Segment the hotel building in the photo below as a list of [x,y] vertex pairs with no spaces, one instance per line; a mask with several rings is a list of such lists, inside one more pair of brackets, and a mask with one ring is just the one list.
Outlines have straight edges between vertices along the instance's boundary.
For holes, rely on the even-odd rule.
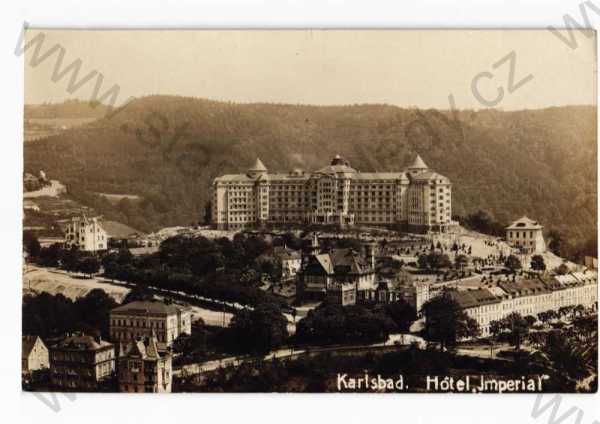
[[212,222],[217,228],[231,230],[269,225],[296,224],[330,224],[345,227],[356,225],[394,226],[415,232],[444,231],[454,224],[451,218],[451,184],[449,179],[431,170],[418,155],[412,165],[401,172],[382,172],[366,173],[357,171],[344,159],[338,155],[334,157],[329,165],[313,172],[295,169],[287,173],[269,173],[259,158],[246,174],[222,175],[213,181]]

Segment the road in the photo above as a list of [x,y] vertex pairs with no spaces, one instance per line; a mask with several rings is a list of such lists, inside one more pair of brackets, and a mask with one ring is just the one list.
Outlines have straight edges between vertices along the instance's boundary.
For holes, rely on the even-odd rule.
[[[40,267],[28,264],[24,267],[23,276],[23,292],[46,292],[52,294],[60,293],[73,300],[84,296],[92,290],[98,288],[103,290],[117,302],[121,303],[129,291],[131,285],[125,282],[108,280],[98,276],[90,278],[84,278],[59,269]],[[218,311],[191,305],[193,319],[202,318],[207,325],[224,327],[228,326],[233,316],[231,312]],[[217,301],[199,296],[191,296],[181,292],[169,292],[183,298],[194,299],[226,306],[237,309],[241,309],[245,306],[238,303]],[[284,314],[288,321],[288,334],[295,334],[295,325],[291,314]],[[158,299],[165,296],[157,295]]]
[[[184,373],[188,375],[193,375],[205,372],[213,371],[221,367],[234,366],[238,366],[250,358],[241,356],[232,356],[214,360],[208,361],[201,363],[190,364],[182,366],[181,369],[173,372],[174,375],[180,375]],[[421,348],[425,348],[426,342],[420,337],[409,334],[391,334],[386,341],[377,343],[352,347],[364,347],[362,348],[390,346],[394,344],[405,345],[409,345],[414,342],[418,343]],[[299,355],[307,352],[306,348],[300,349],[295,349],[287,347],[273,351],[263,357],[263,361],[267,361],[276,358],[285,358],[294,355]],[[332,348],[313,347],[309,350],[314,352],[321,351],[331,351],[348,349],[348,346],[340,346]]]
[[[29,265],[24,267],[23,278],[23,289],[24,293],[33,292],[46,292],[54,295],[60,293],[73,300],[84,296],[92,290],[98,288],[103,290],[118,303],[121,303],[130,290],[125,283],[115,283],[99,277],[87,278],[82,278],[58,269],[52,268],[46,268]],[[202,318],[206,324],[214,326],[228,326],[233,314],[229,312],[222,312],[191,305],[193,319]]]

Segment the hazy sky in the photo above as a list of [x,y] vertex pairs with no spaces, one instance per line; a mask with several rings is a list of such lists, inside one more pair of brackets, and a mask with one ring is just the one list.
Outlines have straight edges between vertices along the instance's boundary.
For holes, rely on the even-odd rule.
[[[596,104],[596,39],[576,32],[577,48],[571,48],[547,30],[514,31],[465,31],[461,30],[437,31],[412,30],[404,31],[290,31],[187,31],[167,30],[143,31],[27,30],[28,40],[41,32],[45,35],[41,55],[57,43],[64,48],[63,70],[76,59],[81,59],[80,79],[93,70],[104,76],[101,94],[116,83],[120,88],[117,106],[129,98],[152,94],[173,94],[240,102],[266,102],[320,104],[386,103],[402,106],[448,108],[448,94],[453,94],[458,108],[483,108],[489,105],[508,110],[571,104]],[[57,57],[56,53],[37,66],[30,66],[32,49],[26,52],[25,73],[25,103],[55,102],[70,98],[90,99],[96,80],[96,76],[72,93],[67,91],[70,74],[53,83],[52,76]],[[534,76],[509,93],[510,59],[494,68],[493,64],[515,51],[513,87],[529,75]],[[497,87],[503,87],[503,96],[500,101]],[[474,81],[476,94],[471,90]]]

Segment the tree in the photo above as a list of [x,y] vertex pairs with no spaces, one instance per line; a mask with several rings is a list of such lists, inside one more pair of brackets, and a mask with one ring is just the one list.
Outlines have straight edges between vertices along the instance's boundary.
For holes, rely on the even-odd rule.
[[205,203],[204,211],[203,222],[206,226],[212,222],[212,203],[210,200]]
[[417,318],[416,311],[410,304],[403,300],[398,301],[389,303],[385,305],[385,312],[392,320],[396,325],[400,331],[409,331],[410,327]]
[[436,271],[443,268],[450,268],[451,264],[450,260],[447,254],[436,252],[432,252],[428,257],[429,264],[432,269]]
[[517,270],[520,270],[522,266],[520,260],[514,255],[509,255],[506,259],[504,266],[507,268],[511,271],[511,273],[515,274]]
[[503,319],[504,328],[509,334],[509,341],[514,345],[516,350],[519,351],[521,347],[523,341],[529,333],[530,326],[529,322],[518,313],[514,312],[516,313],[512,313]]
[[426,317],[425,326],[426,334],[430,341],[440,342],[442,351],[447,347],[454,347],[458,340],[465,338],[471,338],[480,336],[480,329],[478,323],[466,314],[466,313],[460,306],[448,293],[444,293],[429,300],[423,306],[423,311]]
[[370,309],[362,305],[355,305],[343,306],[325,301],[318,307],[310,311],[307,316],[299,321],[297,325],[295,338],[297,342],[321,345],[352,343],[372,343],[387,340],[390,332],[397,329],[395,323],[386,313],[385,309],[380,307]]
[[561,256],[561,249],[563,241],[563,237],[561,233],[559,231],[555,230],[551,230],[548,235],[549,242],[548,243],[548,247],[552,252],[558,256]]
[[443,268],[447,268],[451,266],[451,263],[448,255],[439,252],[433,251],[431,253],[425,254],[420,255],[418,259],[418,264],[420,268],[425,269],[427,268],[431,270],[437,271]]
[[461,269],[462,270],[468,264],[468,260],[467,256],[463,254],[460,254],[456,256],[455,261],[455,265],[457,269]]
[[87,275],[91,278],[92,274],[97,273],[100,268],[100,263],[96,257],[90,256],[91,257],[86,257],[82,259],[78,262],[77,271]]
[[241,350],[253,353],[264,354],[282,345],[288,336],[287,325],[287,320],[278,306],[270,303],[262,303],[252,310],[244,309],[238,311],[232,319],[229,326],[238,345]]
[[37,258],[39,255],[41,250],[41,246],[39,242],[37,237],[30,231],[23,231],[23,246],[25,250],[31,258]]
[[561,275],[566,275],[570,271],[568,266],[567,264],[563,262],[555,269],[556,274]]
[[67,271],[72,272],[79,272],[79,262],[82,256],[82,254],[75,245],[70,248],[71,249],[66,249],[61,251],[61,259],[60,257],[61,268]]
[[428,255],[424,254],[420,254],[418,258],[418,265],[420,269],[425,269],[429,268],[429,266]]
[[503,324],[501,320],[494,320],[490,322],[489,328],[490,336],[491,334],[490,341],[490,350],[492,354],[493,352],[493,346],[494,340],[497,340],[502,333],[503,331]]
[[531,259],[531,269],[538,271],[545,271],[546,269],[546,265],[544,259],[542,255],[533,255]]
[[154,295],[147,289],[141,286],[136,285],[133,289],[129,291],[125,297],[122,302],[123,305],[130,303],[134,301],[149,301],[154,299]]
[[75,306],[80,317],[80,322],[94,330],[100,331],[103,337],[107,338],[110,336],[109,331],[109,314],[112,309],[118,306],[114,299],[107,294],[103,289],[93,289],[83,297],[76,300]]

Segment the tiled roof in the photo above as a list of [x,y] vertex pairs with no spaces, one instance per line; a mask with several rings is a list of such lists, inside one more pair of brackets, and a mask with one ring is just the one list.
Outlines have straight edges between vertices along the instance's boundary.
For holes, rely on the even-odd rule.
[[301,253],[297,251],[284,247],[275,247],[273,252],[274,256],[275,256],[281,260],[290,260],[301,259]]
[[449,183],[449,179],[446,177],[438,173],[431,171],[423,171],[425,172],[421,172],[414,174],[409,174],[410,176],[409,178],[414,181],[424,181],[437,180],[441,180],[445,183]]
[[407,179],[406,174],[402,172],[383,172],[367,173],[357,172],[353,177],[353,179],[358,180],[380,180],[387,179],[385,180],[400,179]]
[[355,174],[357,171],[349,166],[339,164],[341,165],[329,165],[320,169],[316,171],[316,173],[325,174],[346,173],[350,173]]
[[366,261],[356,252],[349,248],[347,249],[334,249],[331,253],[331,260],[333,264],[334,272],[337,273],[360,274],[369,271],[369,267]]
[[125,347],[122,346],[120,356],[134,356],[139,357],[142,359],[160,359],[160,355],[158,350],[158,346],[156,336],[150,337],[146,336],[134,341],[129,343]]
[[107,341],[101,340],[97,340],[93,337],[88,335],[74,335],[66,338],[55,347],[62,349],[77,350],[97,350],[103,348],[110,347],[113,345]]
[[487,289],[476,289],[474,290],[448,291],[448,295],[460,305],[463,309],[475,307],[483,305],[498,303],[500,302],[500,298],[496,296],[490,291]]
[[536,294],[541,294],[548,293],[549,289],[542,281],[538,280],[521,280],[516,282],[508,281],[502,281],[497,284],[502,289],[508,294],[514,296],[520,296]]
[[508,229],[523,230],[534,229],[542,229],[543,227],[538,222],[531,219],[526,216],[523,216],[523,217],[514,222],[509,226],[505,228]]
[[162,315],[168,315],[175,314],[179,311],[189,309],[189,307],[185,307],[178,305],[168,304],[158,301],[134,301],[115,308],[111,310],[111,313],[119,313],[137,315],[155,314]]

